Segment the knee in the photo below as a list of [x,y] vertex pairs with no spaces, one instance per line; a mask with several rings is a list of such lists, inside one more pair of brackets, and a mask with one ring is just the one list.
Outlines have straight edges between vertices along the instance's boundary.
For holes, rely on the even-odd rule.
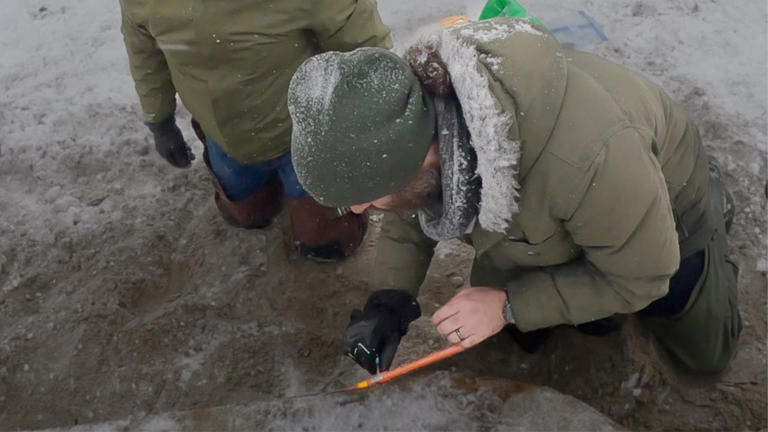
[[674,343],[666,347],[672,356],[686,369],[695,374],[706,375],[718,374],[725,370],[735,354],[742,327],[741,319],[738,310],[734,310],[731,316],[723,317],[720,323],[713,323],[709,331],[702,331],[694,335],[690,335],[690,339],[676,347]]
[[[280,211],[282,207],[282,190],[278,179],[274,175],[263,187],[246,199],[236,201],[229,199],[220,186],[215,188],[214,199],[222,218],[231,225],[238,228],[251,229],[263,229],[270,225],[273,219]],[[216,181],[213,186],[217,186]]]

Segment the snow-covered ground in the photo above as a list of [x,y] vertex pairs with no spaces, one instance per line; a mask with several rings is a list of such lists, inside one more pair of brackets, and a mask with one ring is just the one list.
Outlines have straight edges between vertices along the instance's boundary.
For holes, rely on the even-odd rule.
[[[339,355],[339,338],[350,308],[361,302],[371,247],[346,264],[325,266],[297,260],[286,246],[283,221],[264,233],[232,230],[216,214],[205,169],[199,162],[189,170],[174,170],[156,156],[141,118],[120,34],[118,1],[4,0],[0,22],[0,429],[65,426],[150,413],[248,402],[321,389],[358,379],[355,368]],[[741,307],[746,325],[740,350],[729,372],[707,383],[693,383],[666,367],[647,337],[628,321],[620,335],[597,340],[563,330],[538,354],[527,357],[501,336],[448,366],[466,371],[544,384],[580,398],[624,425],[636,428],[668,427],[765,428],[766,248],[767,54],[765,1],[531,0],[528,8],[547,23],[582,8],[602,24],[609,41],[586,48],[640,71],[666,88],[699,125],[708,148],[720,159],[739,208],[730,245],[741,271]],[[482,5],[478,0],[380,0],[379,7],[401,50],[419,26],[454,13],[476,17]],[[449,243],[442,250],[422,299],[427,310],[451,293],[445,282],[458,267],[466,268],[466,250]],[[406,360],[439,342],[428,324],[420,320],[404,342],[398,360]],[[186,125],[183,129],[198,156],[202,149]]]

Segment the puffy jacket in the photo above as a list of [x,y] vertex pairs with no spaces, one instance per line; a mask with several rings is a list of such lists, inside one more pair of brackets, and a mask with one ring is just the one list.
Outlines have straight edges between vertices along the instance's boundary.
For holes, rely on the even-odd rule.
[[230,0],[226,1],[194,0],[121,0],[123,33],[132,73],[147,122],[159,122],[174,113],[176,92],[205,132],[239,162],[259,162],[275,158],[289,151],[291,123],[286,104],[287,88],[293,73],[305,59],[319,52],[331,50],[344,51],[363,46],[391,47],[390,31],[380,20],[375,0]]
[[[478,170],[482,178],[480,218],[464,239],[477,250],[471,284],[506,287],[518,327],[525,331],[566,323],[578,324],[614,314],[635,312],[668,292],[669,278],[675,273],[681,258],[703,248],[710,229],[706,209],[708,185],[707,158],[697,130],[684,113],[657,85],[625,68],[594,55],[563,49],[545,28],[514,18],[500,18],[440,31],[436,49],[448,68],[478,156]],[[420,231],[417,219],[388,214],[384,220],[378,244],[373,284],[378,288],[402,289],[416,295],[430,262],[435,244]],[[483,206],[497,206],[500,201],[508,204],[504,229],[488,228],[498,221],[483,217]],[[499,169],[483,170],[483,160]]]

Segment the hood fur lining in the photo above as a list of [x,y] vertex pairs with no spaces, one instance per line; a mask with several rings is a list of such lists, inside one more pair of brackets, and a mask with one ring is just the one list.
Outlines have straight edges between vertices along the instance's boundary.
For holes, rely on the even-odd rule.
[[477,172],[482,181],[478,221],[485,230],[497,232],[506,232],[514,216],[518,213],[519,187],[517,178],[521,154],[521,142],[509,136],[516,131],[514,115],[501,111],[496,100],[489,87],[488,79],[479,69],[482,65],[475,48],[449,31],[442,31],[440,37],[440,54],[450,74],[454,89],[458,97],[471,136],[470,142],[477,155]]

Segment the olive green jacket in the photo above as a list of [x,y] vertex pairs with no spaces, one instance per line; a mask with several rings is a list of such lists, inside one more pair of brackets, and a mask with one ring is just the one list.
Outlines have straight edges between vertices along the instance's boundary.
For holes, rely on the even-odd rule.
[[288,86],[293,73],[305,59],[317,53],[330,50],[345,51],[362,46],[391,47],[390,31],[380,20],[375,0],[232,0],[215,2],[207,0],[184,1],[176,0],[120,0],[122,11],[122,29],[133,76],[147,122],[159,122],[174,113],[176,92],[206,133],[236,159],[242,162],[258,162],[275,158],[289,151],[291,122],[286,103]]
[[[439,54],[447,65],[478,156],[478,173],[482,179],[480,216],[464,240],[475,247],[476,257],[472,273],[472,285],[505,287],[519,328],[524,331],[566,323],[578,324],[614,314],[634,312],[666,294],[670,277],[675,273],[681,257],[703,248],[706,240],[707,160],[696,128],[658,86],[620,66],[596,56],[563,49],[543,27],[511,18],[501,18],[447,30],[436,36]],[[435,243],[422,233],[416,219],[389,214],[384,219],[375,262],[374,287],[406,290],[416,295],[430,263]],[[497,209],[502,202],[507,212]]]

